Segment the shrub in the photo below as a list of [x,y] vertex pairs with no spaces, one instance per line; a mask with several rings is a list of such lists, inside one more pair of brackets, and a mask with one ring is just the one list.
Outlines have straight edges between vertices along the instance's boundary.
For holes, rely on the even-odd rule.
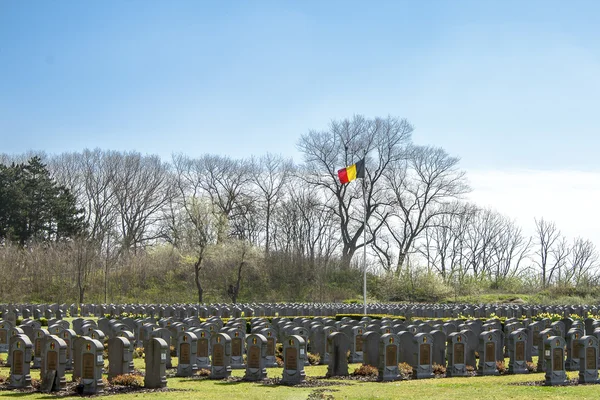
[[466,365],[466,371],[471,374],[475,372],[475,367],[471,365]]
[[141,375],[133,374],[124,374],[122,375],[118,375],[113,378],[111,383],[114,385],[134,387],[141,387],[145,384]]
[[316,353],[317,354],[309,353],[308,354],[308,360],[310,365],[318,365],[321,359],[320,356],[320,354]]
[[532,362],[527,362],[526,361],[527,369],[530,373],[534,373],[537,372],[537,365]]
[[379,376],[378,375],[378,370],[377,368],[370,365],[363,365],[358,368],[356,368],[352,374],[354,376],[375,377]]
[[207,377],[211,375],[211,371],[209,369],[201,368],[203,369],[199,369],[197,373],[198,375],[203,377]]
[[501,375],[505,375],[508,371],[507,369],[504,361],[496,361],[496,367],[500,374]]
[[5,375],[0,375],[0,385],[4,384],[8,381],[8,377],[4,376]]
[[144,353],[144,348],[142,347],[138,347],[134,349],[133,356],[134,359],[139,358],[143,358],[145,354]]
[[283,351],[283,344],[281,343],[276,343],[276,353],[275,351],[276,356],[282,357]]
[[177,357],[177,354],[174,346],[172,344],[170,347],[170,353],[171,357]]
[[433,372],[435,375],[444,376],[446,373],[446,368],[444,365],[436,364],[438,363],[433,363]]
[[276,356],[276,362],[278,367],[282,367],[284,366],[283,359],[281,356]]
[[413,372],[413,370],[412,366],[407,363],[403,362],[403,363],[398,364],[399,372],[403,379],[407,379],[412,376]]

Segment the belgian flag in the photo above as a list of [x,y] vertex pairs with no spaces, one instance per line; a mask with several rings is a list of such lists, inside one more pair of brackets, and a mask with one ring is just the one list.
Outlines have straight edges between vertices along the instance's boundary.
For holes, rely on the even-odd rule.
[[341,183],[344,184],[348,183],[358,178],[365,178],[365,158],[352,165],[342,169],[338,170],[338,176]]

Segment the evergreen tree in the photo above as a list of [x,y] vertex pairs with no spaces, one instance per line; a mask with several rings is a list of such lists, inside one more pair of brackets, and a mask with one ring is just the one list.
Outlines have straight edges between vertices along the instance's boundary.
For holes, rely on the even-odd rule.
[[56,241],[67,238],[71,238],[83,232],[84,228],[83,210],[77,208],[75,198],[68,188],[59,185],[50,177],[50,173],[39,157],[32,157],[26,164],[13,164],[9,167],[0,165],[0,239],[16,242],[23,246],[32,241]]

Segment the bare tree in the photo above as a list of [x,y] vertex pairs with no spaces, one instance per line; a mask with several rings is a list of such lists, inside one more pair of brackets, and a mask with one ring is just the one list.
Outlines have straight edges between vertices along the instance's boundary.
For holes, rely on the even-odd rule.
[[448,155],[443,149],[430,147],[411,146],[408,158],[395,160],[390,167],[384,174],[386,183],[390,189],[392,211],[392,217],[384,221],[387,229],[397,245],[398,249],[396,276],[398,276],[406,258],[416,241],[420,238],[424,231],[434,223],[437,217],[445,213],[451,213],[455,212],[446,205],[470,190],[465,181],[465,173],[457,168],[459,159]]
[[[367,243],[362,243],[361,238],[365,225],[364,221],[370,219],[376,211],[386,206],[385,187],[382,177],[391,164],[405,157],[405,148],[410,139],[413,128],[407,120],[389,117],[385,118],[366,119],[362,116],[355,116],[350,120],[332,121],[328,131],[312,131],[301,137],[298,146],[304,157],[305,165],[300,177],[314,189],[314,195],[332,199],[329,205],[338,219],[342,241],[342,265],[347,268],[356,250],[372,242],[374,237],[367,239]],[[337,170],[355,163],[365,157],[365,180],[357,184],[341,184],[338,178]],[[377,222],[371,232],[376,234],[387,218],[387,213],[382,213],[383,219]],[[364,211],[361,184],[366,188],[366,217]]]
[[167,220],[173,223],[170,230],[173,244],[181,248],[191,250],[195,254],[194,269],[194,280],[198,293],[198,302],[202,304],[204,291],[201,274],[209,246],[215,242],[217,226],[213,205],[209,197],[204,197],[201,181],[203,174],[202,166],[199,160],[192,160],[181,155],[173,155],[173,164],[176,178],[175,183],[178,192],[176,209],[171,208],[174,214]]
[[135,250],[146,243],[159,237],[153,230],[163,215],[162,210],[169,202],[170,197],[174,194],[173,188],[169,173],[169,167],[156,156],[143,156],[139,153],[132,152],[121,155],[116,159],[116,173],[112,189],[115,195],[115,204],[119,220],[122,249],[127,250],[131,249]]
[[564,278],[566,282],[572,282],[573,285],[578,286],[584,283],[589,283],[592,277],[592,272],[595,272],[598,266],[598,253],[594,244],[590,241],[579,237],[574,240],[571,250]]
[[201,186],[211,199],[212,203],[219,212],[220,223],[217,238],[217,243],[222,243],[226,239],[227,229],[229,224],[229,220],[236,217],[233,213],[237,203],[246,192],[252,173],[251,164],[245,160],[235,160],[228,157],[210,155],[206,154],[200,159],[198,165],[201,169],[202,174],[199,180]]
[[254,173],[252,175],[254,184],[258,189],[259,197],[263,205],[264,212],[265,238],[265,254],[269,253],[271,241],[271,222],[273,210],[281,199],[284,193],[284,187],[293,170],[293,165],[291,160],[285,159],[282,156],[278,156],[268,153],[266,155],[252,161]]
[[542,218],[540,219],[535,219],[536,229],[536,245],[538,249],[536,253],[540,259],[535,261],[541,272],[541,279],[542,287],[547,287],[556,273],[563,267],[570,252],[569,246],[554,222],[548,222]]

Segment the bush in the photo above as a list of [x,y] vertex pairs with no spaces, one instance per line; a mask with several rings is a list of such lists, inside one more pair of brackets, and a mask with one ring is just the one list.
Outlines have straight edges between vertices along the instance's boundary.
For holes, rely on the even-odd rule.
[[403,362],[403,363],[398,364],[399,372],[403,379],[407,379],[412,376],[413,372],[413,370],[412,366],[407,363]]
[[203,369],[199,369],[197,373],[198,375],[203,377],[207,377],[211,375],[211,371],[209,369],[201,368]]
[[310,365],[318,365],[321,359],[319,354],[308,353],[308,360]]
[[537,372],[537,365],[532,362],[527,362],[526,361],[527,369],[530,373],[534,373]]
[[133,387],[141,387],[144,385],[144,381],[141,375],[133,374],[125,374],[123,375],[117,375],[112,379],[111,384],[115,385]]
[[466,371],[471,374],[475,372],[475,367],[470,365],[466,365]]
[[145,354],[144,352],[144,348],[142,347],[138,347],[134,349],[133,353],[133,357],[134,359],[139,358],[143,358]]
[[177,354],[174,346],[172,344],[170,347],[170,353],[171,357],[177,357]]
[[504,361],[496,361],[496,367],[500,374],[501,375],[505,375],[508,371],[508,369],[507,369]]
[[438,363],[433,363],[433,373],[436,375],[441,376],[445,376],[446,372],[446,368],[444,365],[436,364]]
[[283,359],[281,356],[276,356],[276,362],[278,367],[282,367],[284,366]]
[[363,365],[358,368],[356,368],[352,374],[354,376],[375,377],[379,376],[378,375],[378,370],[377,368],[370,365]]
[[0,375],[0,385],[5,384],[7,381],[8,383],[8,377],[4,376],[5,375]]

